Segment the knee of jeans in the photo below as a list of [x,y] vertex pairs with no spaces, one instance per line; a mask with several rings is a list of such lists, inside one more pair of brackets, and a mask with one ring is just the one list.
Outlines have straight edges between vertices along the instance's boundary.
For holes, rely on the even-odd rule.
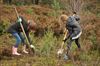
[[21,43],[21,39],[17,39],[17,43]]

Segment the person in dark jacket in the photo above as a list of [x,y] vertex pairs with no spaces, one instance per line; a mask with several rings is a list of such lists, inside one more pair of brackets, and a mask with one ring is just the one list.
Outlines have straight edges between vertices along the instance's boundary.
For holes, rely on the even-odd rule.
[[[76,13],[77,12],[73,12],[73,15],[68,17],[67,15],[61,17],[65,19],[64,21],[66,21],[65,32],[64,30],[66,38],[63,39],[64,43],[69,39],[68,43],[67,44],[67,52],[64,56],[64,59],[67,60],[68,58],[67,54],[69,54],[69,51],[72,43],[74,40],[79,50],[81,49],[81,47],[79,41],[79,37],[80,37],[82,33],[82,29],[79,23],[80,18],[79,17]],[[63,53],[63,49],[61,49],[56,53],[59,55]],[[61,20],[62,20],[62,19],[61,18]],[[66,32],[67,32],[67,33],[66,34]]]
[[[62,41],[64,41],[64,44],[69,38],[69,40],[67,44],[67,55],[69,51],[71,46],[71,45],[74,40],[76,44],[79,49],[81,49],[80,43],[79,42],[79,38],[82,33],[82,30],[80,25],[79,22],[80,19],[79,16],[75,15],[77,14],[75,12],[73,15],[68,17],[66,21],[66,30],[68,30],[68,32],[66,38]],[[67,58],[66,56],[65,58]]]
[[[12,48],[12,54],[15,55],[21,55],[21,54],[17,52],[17,49],[20,43],[23,43],[23,51],[24,53],[28,53],[26,50],[26,45],[23,35],[21,34],[22,30],[20,25],[20,21],[22,23],[24,30],[28,39],[30,44],[32,44],[30,38],[29,39],[29,34],[30,30],[34,31],[36,26],[36,23],[32,21],[28,21],[28,23],[21,15],[18,20],[13,24],[9,27],[7,31],[12,34],[15,38],[16,39],[16,43]],[[29,45],[32,47],[33,47],[33,45]]]
[[81,49],[81,47],[79,41],[79,37],[80,37],[82,33],[82,29],[79,23],[80,18],[79,17],[76,13],[77,12],[73,12],[73,15],[72,16],[68,16],[65,14],[62,15],[61,18],[62,21],[66,21],[66,25],[64,31],[64,35],[65,33],[64,38],[62,44],[61,49],[59,49],[57,53],[59,57],[61,55],[62,55],[64,51],[63,47],[65,42],[69,39],[68,43],[67,44],[67,52],[66,54],[65,52],[64,59],[67,60],[68,58],[67,54],[69,53],[69,51],[72,43],[74,40],[79,50]]
[[77,21],[79,22],[80,18],[79,15],[78,16],[76,12],[73,12],[73,16],[76,20]]

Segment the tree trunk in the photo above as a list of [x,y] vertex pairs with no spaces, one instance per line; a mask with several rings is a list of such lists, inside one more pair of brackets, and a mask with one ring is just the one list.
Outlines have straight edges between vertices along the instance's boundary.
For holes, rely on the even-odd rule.
[[38,5],[39,4],[39,0],[35,0],[35,4]]
[[39,0],[32,0],[32,4],[34,4],[38,5],[39,4]]

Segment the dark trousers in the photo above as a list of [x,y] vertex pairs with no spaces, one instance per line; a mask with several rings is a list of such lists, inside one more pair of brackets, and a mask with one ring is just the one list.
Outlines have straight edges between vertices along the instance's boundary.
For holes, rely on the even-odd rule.
[[69,38],[69,41],[67,43],[67,55],[69,52],[70,48],[73,41],[75,41],[75,43],[80,50],[81,48],[79,41],[79,38],[73,40],[71,36],[69,34],[69,37],[68,35],[64,41],[64,44]]
[[72,42],[75,41],[75,43],[80,50],[81,47],[79,42],[79,38],[72,40],[71,37],[68,43],[67,48],[70,49]]

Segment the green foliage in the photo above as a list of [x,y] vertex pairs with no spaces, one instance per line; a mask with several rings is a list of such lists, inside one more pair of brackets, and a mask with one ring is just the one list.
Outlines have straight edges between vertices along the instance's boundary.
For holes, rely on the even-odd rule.
[[2,35],[4,31],[4,27],[5,27],[1,21],[0,26],[0,35]]
[[76,50],[77,46],[75,42],[73,42],[71,46],[71,51],[75,52],[74,51]]
[[43,5],[44,4],[48,4],[51,5],[52,4],[52,0],[42,0]]
[[45,4],[49,4],[52,8],[56,10],[60,10],[60,5],[58,0],[42,0],[42,3]]
[[91,60],[92,58],[86,53],[81,53],[79,56],[82,61],[86,61],[86,62]]
[[99,9],[100,3],[98,0],[95,0],[93,1],[90,2],[90,1],[85,2],[83,10],[84,9],[86,11],[92,12],[93,13],[97,15],[97,17],[100,12],[100,7]]
[[66,64],[63,66],[73,66],[73,64]]
[[100,17],[100,13],[97,13],[97,17]]
[[26,5],[24,4],[26,3],[22,2],[19,1],[14,4],[17,6],[21,6]]
[[47,15],[51,16],[55,16],[55,17],[59,15],[58,12],[54,11],[52,12],[51,12]]
[[55,43],[55,39],[57,39],[53,36],[53,32],[51,31],[47,31],[43,38],[42,39],[42,43],[43,45],[41,49],[41,53],[47,56],[49,56],[51,51],[53,48]]
[[53,0],[53,4],[52,2],[51,6],[55,11],[51,13],[52,15],[56,17],[57,15],[58,17],[59,13],[58,11],[60,10],[60,5],[58,0]]
[[[67,2],[63,3],[64,2],[59,2],[60,8],[61,9],[66,10],[66,8],[68,8],[69,5],[68,4],[64,4]],[[67,10],[67,11],[68,11],[69,10]]]
[[99,46],[98,47],[97,38],[95,32],[91,32],[94,33],[89,37],[93,45],[92,50],[97,50]]
[[58,1],[59,0],[53,0],[53,1],[52,5],[51,5],[53,9],[58,10],[60,10],[60,5]]
[[[57,17],[58,17],[60,13],[59,12],[60,9],[57,7],[57,9],[55,5],[54,8],[55,10],[47,14],[50,16]],[[53,5],[52,4],[52,6],[53,6]]]
[[99,62],[97,61],[100,60],[99,55],[100,57],[100,54],[96,51],[89,51],[88,53],[84,52],[81,52],[80,56],[79,54],[79,57],[83,64],[86,64],[86,66],[90,66],[94,65],[95,66],[99,66],[100,64],[95,62]]
[[6,31],[9,25],[9,20],[5,19],[3,19],[0,23],[0,35],[3,35]]
[[28,8],[25,12],[28,14],[32,14],[33,12],[34,11],[30,8]]

